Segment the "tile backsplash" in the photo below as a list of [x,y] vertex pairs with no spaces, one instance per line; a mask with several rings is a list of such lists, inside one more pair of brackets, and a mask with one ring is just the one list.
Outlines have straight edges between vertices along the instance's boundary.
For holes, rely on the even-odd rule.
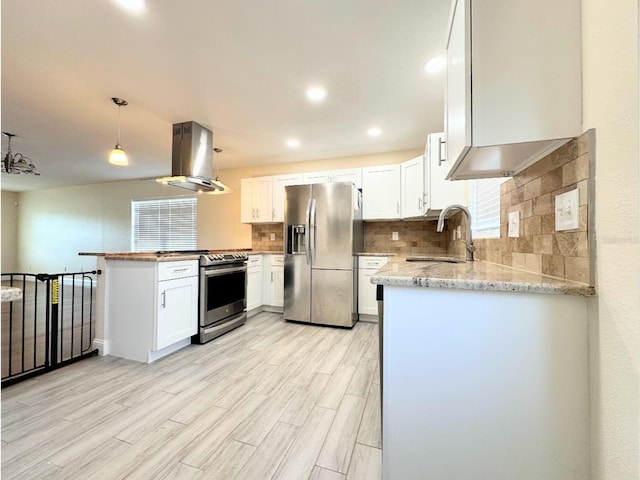
[[[272,223],[270,224],[252,224],[252,250],[257,251],[278,252],[282,253],[284,251],[283,230],[283,223]],[[274,240],[270,240],[273,233]]]
[[[569,142],[501,185],[501,223],[500,239],[474,239],[476,247],[475,258],[537,273],[541,273],[584,283],[592,284],[592,247],[590,223],[593,188],[593,153],[594,131],[590,131]],[[577,188],[579,192],[579,228],[555,232],[555,196]],[[508,214],[515,211],[520,212],[520,237],[508,238]],[[468,226],[460,213],[447,222],[447,231],[461,225],[463,233]],[[448,251],[450,255],[463,255],[464,247],[460,239],[449,243]]]
[[[444,232],[440,233],[436,231],[437,221],[382,221],[380,222],[365,222],[365,252],[382,253],[391,253],[407,255],[435,255],[439,256],[446,255],[448,246],[447,234]],[[393,231],[398,233],[398,240],[392,240]]]

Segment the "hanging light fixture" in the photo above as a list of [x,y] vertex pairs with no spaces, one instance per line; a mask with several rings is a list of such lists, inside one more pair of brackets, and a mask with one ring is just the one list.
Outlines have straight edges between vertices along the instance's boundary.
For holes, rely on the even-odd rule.
[[112,97],[112,101],[118,106],[118,131],[117,142],[114,148],[111,152],[109,156],[109,163],[120,166],[128,166],[128,160],[126,154],[122,148],[120,144],[120,110],[122,106],[129,105],[127,101],[123,99],[115,97]]
[[1,169],[2,173],[15,174],[20,174],[41,175],[28,157],[26,157],[20,153],[13,154],[11,147],[11,139],[17,135],[7,132],[2,132],[2,134],[8,138],[8,142],[7,153],[3,156]]
[[[214,195],[218,195],[230,193],[233,193],[233,190],[221,181],[219,177],[219,162],[216,162],[216,178],[212,182],[216,184],[219,188],[219,190],[214,190],[208,194]],[[216,155],[222,152],[223,150],[219,148],[212,148]]]

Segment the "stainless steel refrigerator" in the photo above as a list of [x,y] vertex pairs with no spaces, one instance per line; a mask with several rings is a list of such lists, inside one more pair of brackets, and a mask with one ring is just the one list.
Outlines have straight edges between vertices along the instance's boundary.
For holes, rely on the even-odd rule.
[[352,327],[357,320],[357,254],[363,250],[362,196],[352,183],[326,183],[321,184],[290,186],[285,187],[285,212],[284,319],[293,321],[347,327]]

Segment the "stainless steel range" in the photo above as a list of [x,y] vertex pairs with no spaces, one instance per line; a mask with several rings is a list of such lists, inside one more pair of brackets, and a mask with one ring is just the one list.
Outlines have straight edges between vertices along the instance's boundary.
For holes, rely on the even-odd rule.
[[246,319],[247,254],[243,252],[203,254],[200,257],[199,325],[199,333],[192,339],[196,343],[205,343],[245,323]]

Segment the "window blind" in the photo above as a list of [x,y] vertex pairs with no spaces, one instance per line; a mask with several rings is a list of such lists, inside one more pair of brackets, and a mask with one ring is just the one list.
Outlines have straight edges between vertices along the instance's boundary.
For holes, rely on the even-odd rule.
[[132,232],[131,243],[132,251],[140,252],[145,251],[195,249],[197,244],[197,199],[193,197],[174,198],[143,200],[132,200],[131,205]]
[[470,202],[472,218],[472,233],[474,238],[500,238],[500,186],[507,178],[491,178],[489,179],[480,179],[471,181],[471,197]]

